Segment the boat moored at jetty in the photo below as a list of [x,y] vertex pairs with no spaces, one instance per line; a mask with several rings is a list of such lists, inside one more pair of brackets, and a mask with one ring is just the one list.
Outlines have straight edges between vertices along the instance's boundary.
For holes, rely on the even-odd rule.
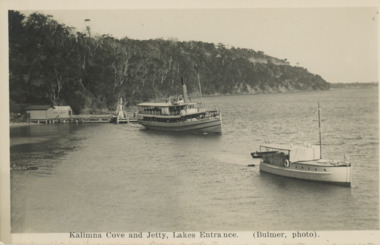
[[[307,144],[301,145],[296,145],[290,144],[286,145],[282,144],[266,144],[260,146],[260,151],[252,152],[251,155],[254,159],[257,158],[261,159],[260,166],[260,171],[282,176],[312,181],[337,184],[347,186],[351,186],[352,173],[351,170],[351,163],[346,155],[344,160],[332,160],[324,159],[322,156],[321,130],[319,130],[320,142],[319,146]],[[320,110],[318,105],[319,127],[320,125]]]
[[147,129],[154,130],[176,132],[186,132],[207,134],[208,133],[221,134],[222,130],[221,126],[222,122],[221,114],[217,108],[211,109],[204,108],[203,103],[198,103],[190,102],[187,93],[186,86],[182,81],[183,91],[183,95],[171,97],[166,102],[160,102],[144,103],[138,104],[138,122]]

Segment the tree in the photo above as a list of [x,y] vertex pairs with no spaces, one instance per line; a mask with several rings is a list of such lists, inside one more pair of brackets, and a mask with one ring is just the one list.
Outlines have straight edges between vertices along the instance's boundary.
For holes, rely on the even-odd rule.
[[[15,11],[9,11],[9,32],[10,100],[12,110],[17,110],[29,103],[50,103],[54,105],[70,105],[77,114],[84,108],[92,110],[105,109],[113,110],[119,97],[124,97],[131,104],[178,94],[181,90],[180,78],[184,77],[189,93],[199,93],[198,75],[200,76],[203,94],[247,92],[249,87],[254,90],[269,91],[275,90],[279,87],[302,90],[319,89],[329,89],[328,82],[300,67],[292,67],[283,60],[268,56],[264,52],[232,47],[228,48],[222,43],[215,44],[196,41],[180,42],[174,39],[168,40],[161,39],[140,41],[127,38],[118,39],[108,35],[97,36],[89,33],[75,32],[73,28],[68,27],[55,21],[52,16],[33,13],[27,17]],[[194,65],[198,65],[198,73],[194,69]]]
[[60,105],[64,103],[64,100],[61,96],[64,85],[70,81],[79,79],[78,74],[78,68],[77,64],[79,56],[76,52],[76,38],[72,33],[72,29],[55,21],[49,16],[33,13],[27,19],[25,23],[25,36],[27,49],[25,53],[28,63],[28,82],[38,87],[44,91],[44,96],[54,105]]

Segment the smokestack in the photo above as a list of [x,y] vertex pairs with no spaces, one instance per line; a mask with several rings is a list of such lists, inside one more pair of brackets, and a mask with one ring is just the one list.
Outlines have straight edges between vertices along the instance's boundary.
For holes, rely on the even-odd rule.
[[187,88],[185,84],[184,85],[183,77],[181,77],[181,80],[183,89],[183,93],[184,103],[188,103],[189,99],[188,101]]

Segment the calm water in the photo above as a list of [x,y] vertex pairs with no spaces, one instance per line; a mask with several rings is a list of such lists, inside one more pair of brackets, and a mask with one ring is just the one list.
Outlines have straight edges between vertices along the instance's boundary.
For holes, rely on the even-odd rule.
[[[140,125],[88,124],[70,124],[36,125],[11,129],[11,188],[12,232],[122,231],[211,231],[294,230],[366,230],[379,229],[378,98],[377,89],[352,89],[321,92],[215,97],[205,99],[209,106],[219,106],[223,115],[223,135],[181,135],[144,130]],[[267,141],[274,143],[318,143],[317,108],[318,100],[322,109],[324,140],[324,158],[341,159],[345,153],[349,154],[353,167],[353,182],[351,188],[301,181],[260,173],[258,167],[247,167],[253,163],[249,152],[257,150],[260,143]],[[24,170],[35,166],[38,170]]]

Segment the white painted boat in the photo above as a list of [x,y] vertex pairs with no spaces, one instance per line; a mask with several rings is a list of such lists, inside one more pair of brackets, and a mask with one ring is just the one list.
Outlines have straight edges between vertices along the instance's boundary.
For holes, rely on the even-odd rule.
[[318,157],[320,152],[319,146],[281,145],[268,144],[260,146],[260,151],[251,153],[253,158],[258,158],[262,159],[260,166],[260,171],[282,176],[305,180],[339,184],[347,186],[350,186],[351,182],[351,164],[347,159],[342,161],[334,161],[326,159],[321,159]]
[[[338,184],[346,186],[350,186],[352,177],[351,164],[347,157],[343,160],[334,161],[322,158],[321,129],[320,132],[320,145],[295,145],[291,144],[287,145],[273,144],[260,145],[260,151],[253,152],[251,153],[252,157],[261,159],[260,167],[260,171],[268,173],[293,178],[328,183]],[[320,124],[320,110],[318,104],[319,126]]]

